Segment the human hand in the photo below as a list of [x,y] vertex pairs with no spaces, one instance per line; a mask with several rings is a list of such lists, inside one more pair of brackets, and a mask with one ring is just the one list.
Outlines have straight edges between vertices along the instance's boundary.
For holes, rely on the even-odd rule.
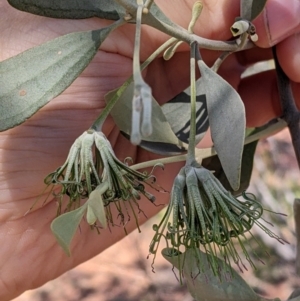
[[[123,229],[114,228],[112,232],[102,230],[100,237],[83,222],[72,244],[72,256],[68,259],[50,232],[50,224],[56,213],[56,203],[54,198],[44,206],[38,205],[29,214],[24,215],[38,197],[45,199],[43,178],[50,172],[54,170],[64,162],[69,149],[75,139],[90,126],[105,105],[104,96],[107,92],[118,87],[131,75],[134,29],[133,25],[126,25],[109,36],[92,62],[77,80],[61,95],[51,102],[23,124],[0,134],[0,177],[1,199],[0,238],[3,243],[0,252],[0,300],[9,300],[26,290],[37,287],[94,256],[122,238],[124,234]],[[111,22],[94,18],[85,20],[59,20],[40,17],[20,12],[10,7],[5,0],[0,5],[0,61],[12,56],[29,48],[69,32],[94,29],[103,27]],[[270,49],[253,49],[246,52],[230,56],[224,63],[219,73],[237,89],[245,103],[247,115],[248,126],[259,125],[280,114],[274,71],[241,80],[240,76],[247,65],[271,57]],[[158,58],[146,69],[145,80],[152,87],[155,98],[161,103],[168,101],[189,85],[189,48],[183,45],[172,60],[168,61]],[[227,0],[205,0],[204,10],[195,28],[195,34],[211,39],[226,40],[231,37],[229,28],[239,14],[239,1],[230,1],[230,7]],[[296,82],[300,82],[300,75],[295,66],[297,59],[296,51],[299,47],[289,48],[289,45],[296,45],[298,39],[294,35],[298,30],[298,16],[296,7],[286,7],[286,1],[270,0],[268,3],[269,17],[275,8],[281,5],[285,13],[292,8],[290,15],[284,14],[285,31],[275,38],[276,43],[285,38],[278,46],[279,59],[286,73]],[[122,160],[126,157],[131,156],[135,163],[159,157],[132,145],[121,135],[110,117],[105,125],[104,131],[113,146],[117,156]],[[186,28],[190,19],[192,0],[180,1],[171,7],[168,1],[158,0],[157,4],[173,21]],[[166,36],[146,26],[142,35],[142,61],[166,40]],[[167,165],[164,173],[157,170],[156,175],[159,183],[166,189],[170,189],[173,179],[181,164]],[[262,15],[256,21],[260,47],[270,47]],[[149,218],[161,209],[146,201],[141,201],[142,208]],[[217,56],[217,53],[203,50],[203,58],[210,65]],[[168,194],[158,194],[158,203],[167,203]],[[134,222],[127,226],[128,231],[134,230]],[[146,219],[141,215],[140,224]],[[294,88],[299,88],[294,82]]]

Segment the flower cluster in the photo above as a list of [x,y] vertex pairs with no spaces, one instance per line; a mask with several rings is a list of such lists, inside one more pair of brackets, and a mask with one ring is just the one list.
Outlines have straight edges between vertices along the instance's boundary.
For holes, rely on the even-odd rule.
[[[222,257],[229,266],[232,260],[241,269],[246,267],[240,254],[243,253],[246,259],[254,268],[254,264],[244,244],[246,242],[245,233],[249,232],[255,223],[257,225],[270,236],[275,238],[282,243],[284,242],[259,221],[263,213],[262,205],[256,201],[254,195],[243,193],[244,201],[237,199],[230,194],[214,176],[211,172],[200,166],[195,166],[185,165],[181,170],[175,179],[171,193],[171,197],[169,205],[163,218],[159,225],[154,225],[153,227],[155,234],[150,246],[150,253],[156,254],[160,240],[163,236],[167,243],[167,247],[174,250],[175,255],[182,247],[186,249],[201,247],[212,258],[210,265],[216,275],[221,268],[217,256],[218,255]],[[240,246],[242,252],[239,252],[234,244],[234,237]]]
[[[150,185],[156,180],[153,175],[136,171],[132,169],[126,164],[117,159],[112,148],[110,143],[102,132],[98,132],[94,130],[88,130],[76,139],[70,150],[67,158],[64,164],[45,178],[45,183],[54,187],[58,186],[61,188],[55,194],[58,199],[59,206],[58,215],[65,211],[70,211],[79,207],[84,200],[89,199],[93,204],[95,198],[101,200],[100,205],[105,208],[107,221],[113,226],[113,220],[109,205],[112,204],[116,207],[122,222],[123,227],[130,218],[129,210],[133,213],[137,223],[137,219],[133,204],[140,210],[137,202],[140,198],[142,194],[152,202],[155,202],[155,197],[145,189],[145,183]],[[88,221],[91,225],[95,223],[95,215],[90,210]],[[68,197],[69,201],[66,210],[62,209],[64,195]],[[127,218],[125,217],[124,210],[127,214]]]

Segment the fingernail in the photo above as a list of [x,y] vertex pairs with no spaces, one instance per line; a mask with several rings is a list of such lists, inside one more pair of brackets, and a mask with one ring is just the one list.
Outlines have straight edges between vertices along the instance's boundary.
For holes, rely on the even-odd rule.
[[288,36],[293,33],[293,30],[299,25],[300,21],[300,0],[272,0],[268,1],[265,9],[263,13],[264,15],[264,23],[266,31],[267,32],[270,46],[274,45]]

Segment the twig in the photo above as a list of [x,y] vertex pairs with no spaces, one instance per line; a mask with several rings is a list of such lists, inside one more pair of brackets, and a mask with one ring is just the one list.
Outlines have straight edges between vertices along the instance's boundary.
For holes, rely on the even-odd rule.
[[[183,41],[190,45],[193,42],[197,42],[201,48],[220,51],[228,51],[233,52],[248,49],[255,47],[255,46],[249,39],[242,50],[235,40],[233,41],[219,41],[207,39],[191,33],[187,30],[169,20],[170,25],[160,20],[150,12],[143,16],[143,23],[155,28],[171,36],[176,38],[181,41]],[[125,8],[130,15],[135,16],[137,9],[138,5],[135,1],[121,0],[113,0]]]
[[195,160],[195,151],[196,143],[195,139],[196,133],[196,93],[197,93],[196,88],[196,68],[195,64],[196,60],[196,48],[199,52],[199,49],[198,44],[194,42],[194,43],[191,44],[190,67],[190,84],[191,94],[190,98],[191,104],[191,115],[190,126],[189,143],[187,156],[187,160],[186,164],[191,165]]

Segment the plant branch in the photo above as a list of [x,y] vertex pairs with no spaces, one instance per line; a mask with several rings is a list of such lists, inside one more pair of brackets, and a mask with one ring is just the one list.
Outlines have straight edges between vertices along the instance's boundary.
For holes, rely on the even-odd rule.
[[[149,11],[148,13],[143,15],[143,23],[148,25],[179,40],[183,41],[190,45],[193,42],[197,42],[200,48],[221,51],[227,51],[234,52],[242,50],[249,49],[256,46],[249,40],[241,50],[240,45],[235,41],[219,41],[207,39],[201,37],[197,35],[192,33],[169,20],[170,25],[158,19]],[[114,0],[118,3],[124,7],[131,15],[135,17],[138,6],[134,1],[122,0]]]
[[[226,51],[234,52],[240,50],[238,44],[234,41],[217,41],[204,38],[192,33],[189,33],[188,30],[178,26],[172,26],[163,22],[159,20],[154,16],[150,13],[145,16],[144,20],[145,24],[155,28],[171,36],[190,44],[193,42],[197,42],[200,48],[211,49],[209,50]],[[243,49],[243,50],[247,49],[252,48],[254,44],[250,41],[248,41]]]
[[276,71],[280,102],[282,110],[282,119],[285,120],[289,129],[294,149],[299,168],[300,168],[300,113],[297,107],[294,99],[292,90],[290,80],[285,73],[281,67],[278,60],[276,52],[276,48],[274,45],[272,49],[275,62]]

